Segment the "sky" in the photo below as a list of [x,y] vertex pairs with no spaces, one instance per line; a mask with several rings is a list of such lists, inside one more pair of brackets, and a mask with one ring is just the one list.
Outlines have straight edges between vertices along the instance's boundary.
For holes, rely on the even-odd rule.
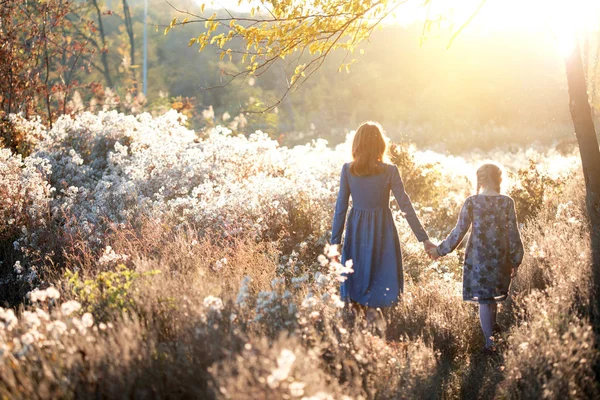
[[[581,26],[586,25],[598,25],[600,13],[600,1],[596,0],[486,0],[478,15],[473,21],[476,25],[508,29],[526,29],[539,24],[559,21],[564,24]],[[449,15],[458,21],[464,21],[481,5],[481,0],[431,0],[427,6],[423,6],[424,0],[410,0],[399,8],[394,21],[401,23],[409,23],[419,20],[423,20],[429,11],[430,17],[442,14]],[[243,0],[239,6],[239,0],[197,0],[197,4],[206,4],[207,8],[225,8],[231,11],[249,12],[251,8],[261,4],[261,1]]]
[[[473,20],[467,25],[467,30],[482,35],[496,31],[507,31],[515,37],[526,35],[550,34],[555,39],[559,53],[566,57],[574,48],[576,35],[583,30],[600,32],[600,0],[486,0]],[[405,25],[442,16],[449,20],[444,24],[452,31],[456,31],[471,17],[481,4],[483,0],[431,0],[426,7],[423,0],[410,0],[398,8],[394,16],[388,23]],[[243,0],[239,6],[239,0],[197,0],[197,4],[203,4],[212,9],[225,8],[230,11],[249,12],[251,8],[261,4],[261,1]]]

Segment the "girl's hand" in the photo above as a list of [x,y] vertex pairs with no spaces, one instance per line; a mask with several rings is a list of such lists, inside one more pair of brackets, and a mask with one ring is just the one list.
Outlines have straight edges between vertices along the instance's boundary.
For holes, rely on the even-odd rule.
[[433,247],[435,248],[432,248],[427,251],[429,258],[435,261],[441,257],[437,250],[437,247]]

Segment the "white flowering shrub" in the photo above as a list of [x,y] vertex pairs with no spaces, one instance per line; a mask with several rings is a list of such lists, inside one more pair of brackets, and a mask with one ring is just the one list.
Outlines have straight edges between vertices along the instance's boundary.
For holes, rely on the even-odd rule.
[[30,157],[23,160],[21,156],[12,154],[9,149],[0,149],[0,240],[15,239],[48,224],[49,211],[48,206],[52,190],[46,179],[50,171],[49,164],[40,158]]
[[[405,292],[398,304],[385,312],[374,328],[360,313],[353,314],[339,296],[339,284],[355,266],[334,261],[339,249],[327,244],[342,164],[349,159],[351,139],[332,149],[324,140],[288,149],[260,131],[244,137],[219,126],[200,136],[185,127],[185,117],[173,110],[160,117],[103,111],[61,117],[49,131],[32,122],[16,120],[37,137],[32,155],[24,159],[0,149],[1,236],[3,247],[18,251],[2,262],[9,276],[0,280],[3,290],[9,281],[23,286],[24,311],[0,308],[0,351],[7,361],[0,368],[0,395],[8,398],[99,397],[280,398],[316,399],[369,398],[493,397],[500,381],[506,397],[545,397],[594,395],[598,392],[588,366],[598,360],[586,313],[590,272],[588,232],[580,202],[582,187],[574,173],[579,168],[577,157],[540,149],[478,152],[459,157],[403,146],[397,160],[418,214],[435,242],[448,232],[465,197],[473,193],[476,166],[488,159],[504,164],[508,172],[525,168],[532,173],[506,174],[503,189],[517,194],[535,213],[521,226],[528,255],[512,285],[513,294],[499,315],[508,332],[497,340],[507,368],[492,368],[473,354],[483,346],[476,308],[461,299],[462,250],[433,263],[426,260],[422,248],[394,206],[404,258]],[[538,353],[524,351],[530,346],[541,347],[546,346],[578,348],[571,357],[554,348]],[[472,371],[485,370],[494,375],[488,379]],[[56,271],[54,266],[67,267],[66,275]],[[558,185],[546,191],[549,180]],[[575,382],[571,387],[561,375]],[[544,317],[532,317],[539,310]],[[574,315],[568,321],[559,316]]]

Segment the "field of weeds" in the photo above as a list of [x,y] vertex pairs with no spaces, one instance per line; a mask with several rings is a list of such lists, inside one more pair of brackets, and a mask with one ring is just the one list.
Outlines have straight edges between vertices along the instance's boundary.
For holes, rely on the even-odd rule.
[[398,143],[391,158],[399,167],[409,193],[430,237],[441,240],[452,228],[463,199],[473,192],[474,169],[487,158],[506,165],[507,173],[503,190],[515,199],[527,254],[498,317],[505,330],[498,338],[498,355],[485,357],[476,306],[461,301],[462,250],[434,263],[426,257],[398,210],[395,214],[405,260],[405,292],[398,304],[385,312],[385,322],[374,327],[349,314],[340,300],[338,286],[342,266],[330,260],[327,244],[341,166],[350,157],[349,141],[331,149],[324,140],[286,149],[260,131],[245,138],[218,127],[201,137],[185,128],[183,116],[172,111],[160,117],[128,116],[111,111],[60,118],[49,131],[37,122],[11,117],[31,141],[32,152],[25,158],[0,149],[0,226],[1,294],[5,307],[0,310],[0,394],[6,398],[183,398],[264,399],[593,398],[599,396],[597,339],[592,322],[597,320],[590,304],[591,271],[589,229],[586,223],[583,181],[577,155],[545,149],[449,156]]

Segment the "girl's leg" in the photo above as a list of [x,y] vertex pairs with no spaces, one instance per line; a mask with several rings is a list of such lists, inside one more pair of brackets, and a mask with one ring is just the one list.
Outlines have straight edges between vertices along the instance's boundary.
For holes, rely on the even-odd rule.
[[493,318],[493,330],[494,334],[496,334],[500,333],[501,329],[497,322],[498,305],[499,304],[495,303],[490,306],[492,306]]
[[493,336],[494,316],[494,304],[479,304],[480,316],[480,322],[485,339],[485,347],[489,348],[493,346],[493,342],[490,338]]

